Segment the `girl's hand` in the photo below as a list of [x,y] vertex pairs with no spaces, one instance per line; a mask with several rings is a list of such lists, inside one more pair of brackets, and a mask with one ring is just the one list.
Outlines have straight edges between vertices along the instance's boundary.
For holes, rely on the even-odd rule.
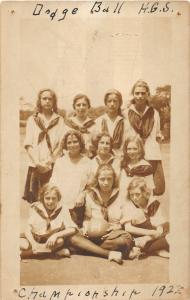
[[53,235],[49,237],[46,243],[46,247],[51,249],[52,248],[55,246],[56,242],[58,237],[57,234],[54,233]]
[[155,239],[157,239],[161,237],[163,233],[163,227],[162,226],[158,226],[155,231],[155,233],[151,236]]
[[113,231],[121,229],[121,224],[112,224],[112,226],[111,224],[107,230],[106,230],[108,233],[102,236],[101,239],[102,240],[106,239],[109,235],[110,232]]
[[163,234],[163,232],[164,230],[162,226],[158,226],[156,230],[160,238]]
[[42,174],[47,172],[51,170],[51,167],[49,166],[45,163],[38,163],[37,162],[36,167],[38,171],[38,172]]
[[38,244],[35,242],[34,241],[31,245],[32,247],[32,251],[34,254],[38,253],[37,248],[38,250]]
[[140,248],[144,248],[147,242],[153,239],[149,236],[141,236],[143,237],[139,237],[134,239],[135,241],[135,246]]
[[121,229],[121,227],[122,229],[121,224],[112,224],[112,226],[111,224],[107,230],[107,232],[108,232]]
[[76,207],[80,207],[84,206],[85,202],[85,192],[81,192],[83,193],[80,193],[76,201],[75,206]]
[[156,136],[156,140],[159,144],[160,143],[164,140],[164,137],[161,133]]

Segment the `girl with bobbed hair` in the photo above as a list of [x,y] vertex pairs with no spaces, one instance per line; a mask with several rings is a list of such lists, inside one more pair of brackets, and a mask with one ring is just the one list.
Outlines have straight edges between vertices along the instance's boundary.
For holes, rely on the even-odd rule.
[[120,194],[122,198],[123,198],[130,183],[133,178],[135,178],[139,177],[144,178],[152,192],[155,187],[153,179],[153,169],[151,164],[147,161],[144,158],[145,153],[144,152],[144,148],[142,139],[138,136],[137,135],[135,136],[130,136],[125,140],[123,148],[123,158],[121,162],[121,167],[120,188]]
[[65,135],[61,144],[61,146],[66,150],[65,155],[57,159],[52,173],[51,182],[58,186],[64,198],[64,202],[70,210],[72,210],[83,205],[83,202],[81,198],[84,190],[89,179],[90,175],[90,160],[84,154],[85,146],[83,137],[81,133],[75,130],[69,130]]
[[35,202],[31,205],[30,212],[30,216],[28,220],[26,228],[25,233],[21,235],[20,244],[21,258],[29,258],[32,256],[38,257],[39,255],[43,255],[48,253],[60,256],[70,256],[70,252],[68,248],[64,248],[66,239],[70,236],[74,235],[77,231],[77,226],[72,220],[69,212],[63,205],[61,199],[61,195],[60,191],[57,186],[52,184],[48,183],[41,188],[39,192],[39,201]]
[[125,202],[122,209],[123,213],[123,218],[120,222],[125,225],[125,230],[133,235],[134,241],[134,247],[130,253],[130,257],[133,258],[138,257],[142,255],[157,255],[169,258],[169,223],[164,219],[160,205],[160,203],[155,196],[152,196],[151,191],[148,186],[144,178],[134,178],[130,183],[127,190],[127,197],[125,197]]
[[120,155],[124,137],[125,135],[125,124],[124,119],[121,113],[121,107],[123,102],[121,93],[117,90],[116,89],[112,89],[107,91],[104,97],[104,103],[106,106],[106,113],[105,113],[96,120],[96,123],[94,128],[93,137],[94,137],[99,133],[107,133],[112,137],[113,141],[113,152],[118,155]]
[[23,199],[28,201],[30,203],[36,201],[40,187],[44,184],[48,182],[51,176],[53,168],[54,163],[57,157],[61,141],[63,137],[65,130],[64,120],[61,116],[57,114],[57,98],[55,92],[50,89],[44,89],[38,92],[38,98],[36,104],[36,109],[33,115],[28,118],[26,129],[26,134],[24,144],[26,150],[28,155],[28,171],[25,188]]
[[160,120],[159,113],[153,107],[149,105],[150,90],[148,84],[142,80],[138,80],[134,85],[132,89],[132,94],[133,98],[130,105],[127,110],[127,117],[129,121],[130,128],[135,134],[139,135],[142,140],[144,144],[145,154],[145,159],[149,161],[153,168],[153,174],[155,186],[154,193],[156,195],[162,195],[165,190],[165,183],[160,147],[159,143],[162,139],[162,135],[160,129]]
[[93,119],[89,117],[88,113],[91,106],[90,99],[84,94],[77,94],[74,98],[73,100],[73,104],[74,114],[66,119],[66,124],[71,128],[81,133],[84,139],[85,143],[85,148],[87,156],[91,157],[92,156],[91,143],[91,133],[92,127],[95,123]]

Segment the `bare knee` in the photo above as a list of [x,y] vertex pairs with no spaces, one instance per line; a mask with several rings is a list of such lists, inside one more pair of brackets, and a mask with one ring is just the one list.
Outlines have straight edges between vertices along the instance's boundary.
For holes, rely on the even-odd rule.
[[77,247],[78,245],[79,247],[80,241],[85,239],[82,235],[78,234],[76,234],[74,235],[69,237],[68,239],[69,241],[72,245],[72,246],[76,247],[75,246]]
[[64,244],[64,238],[60,238],[62,237],[58,238],[56,242],[56,246],[60,246]]
[[31,247],[29,241],[25,238],[20,238],[20,250],[23,250],[21,251],[25,250],[29,250]]

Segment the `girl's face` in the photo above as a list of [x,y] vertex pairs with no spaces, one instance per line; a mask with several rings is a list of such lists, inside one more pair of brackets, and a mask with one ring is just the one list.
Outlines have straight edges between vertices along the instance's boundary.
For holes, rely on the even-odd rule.
[[129,158],[129,159],[133,161],[134,160],[138,160],[139,158],[139,149],[136,143],[134,142],[129,142],[127,148],[127,154]]
[[52,95],[50,91],[45,91],[43,92],[42,93],[40,98],[40,102],[42,110],[43,111],[51,111],[53,108],[53,99]]
[[57,194],[54,190],[50,191],[47,191],[44,195],[44,201],[43,199],[44,206],[48,212],[54,211],[56,208],[58,204],[59,200]]
[[106,102],[107,110],[108,108],[108,113],[113,114],[118,114],[118,113],[120,106],[120,102],[117,95],[113,94],[109,94],[111,95],[108,95]]
[[75,111],[78,117],[83,118],[87,116],[88,110],[89,109],[88,104],[85,98],[81,98],[77,100],[74,107],[75,107]]
[[67,150],[70,154],[75,155],[79,154],[81,149],[80,148],[80,144],[78,138],[74,135],[69,135],[67,139],[67,143],[66,144]]
[[134,91],[134,95],[135,105],[139,107],[146,105],[146,103],[148,95],[147,89],[144,87],[139,86],[139,87],[137,86]]
[[112,171],[110,170],[102,170],[99,175],[98,178],[98,183],[101,191],[105,193],[106,192],[110,192],[112,189],[114,181],[114,177]]
[[130,199],[134,204],[140,208],[145,208],[147,206],[148,200],[144,197],[143,193],[139,187],[138,187],[131,189],[129,193]]
[[100,140],[99,139],[98,148],[98,154],[99,154],[102,155],[100,154],[106,155],[104,154],[109,154],[111,150],[111,145],[110,138],[107,136],[102,136]]

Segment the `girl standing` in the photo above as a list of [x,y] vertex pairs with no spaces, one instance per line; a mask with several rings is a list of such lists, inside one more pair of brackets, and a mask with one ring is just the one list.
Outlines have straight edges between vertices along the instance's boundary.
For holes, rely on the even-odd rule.
[[75,114],[66,120],[66,124],[71,128],[80,132],[82,135],[85,142],[85,149],[89,158],[92,155],[91,150],[92,145],[91,144],[91,133],[92,127],[95,123],[93,119],[92,119],[88,116],[88,112],[91,107],[90,101],[88,97],[86,95],[82,94],[78,94],[74,97],[73,102],[73,106]]
[[36,107],[36,111],[29,119],[27,123],[26,131],[26,135],[24,143],[24,146],[27,152],[29,160],[29,165],[25,188],[23,199],[27,200],[30,203],[37,201],[38,193],[40,188],[44,184],[48,182],[51,176],[53,168],[53,165],[56,159],[60,143],[62,139],[64,132],[64,122],[62,117],[57,114],[57,99],[56,95],[52,90],[48,89],[44,89],[39,92]]
[[125,126],[124,119],[121,113],[121,107],[123,102],[121,93],[115,89],[111,89],[105,94],[104,101],[107,110],[105,114],[104,114],[98,118],[97,118],[94,130],[94,134],[95,136],[99,133],[106,133],[110,135],[112,137],[113,141],[113,152],[118,155],[122,154],[121,153],[121,148],[122,146],[125,133]]
[[162,138],[160,130],[160,119],[159,114],[153,107],[149,106],[148,98],[150,95],[150,91],[149,87],[147,83],[139,79],[134,85],[132,89],[133,100],[132,100],[128,110],[127,115],[130,125],[134,132],[140,136],[144,143],[145,155],[145,159],[149,161],[153,168],[153,174],[155,186],[154,193],[156,195],[162,195],[165,190],[165,182],[162,164],[160,147],[158,143]]

